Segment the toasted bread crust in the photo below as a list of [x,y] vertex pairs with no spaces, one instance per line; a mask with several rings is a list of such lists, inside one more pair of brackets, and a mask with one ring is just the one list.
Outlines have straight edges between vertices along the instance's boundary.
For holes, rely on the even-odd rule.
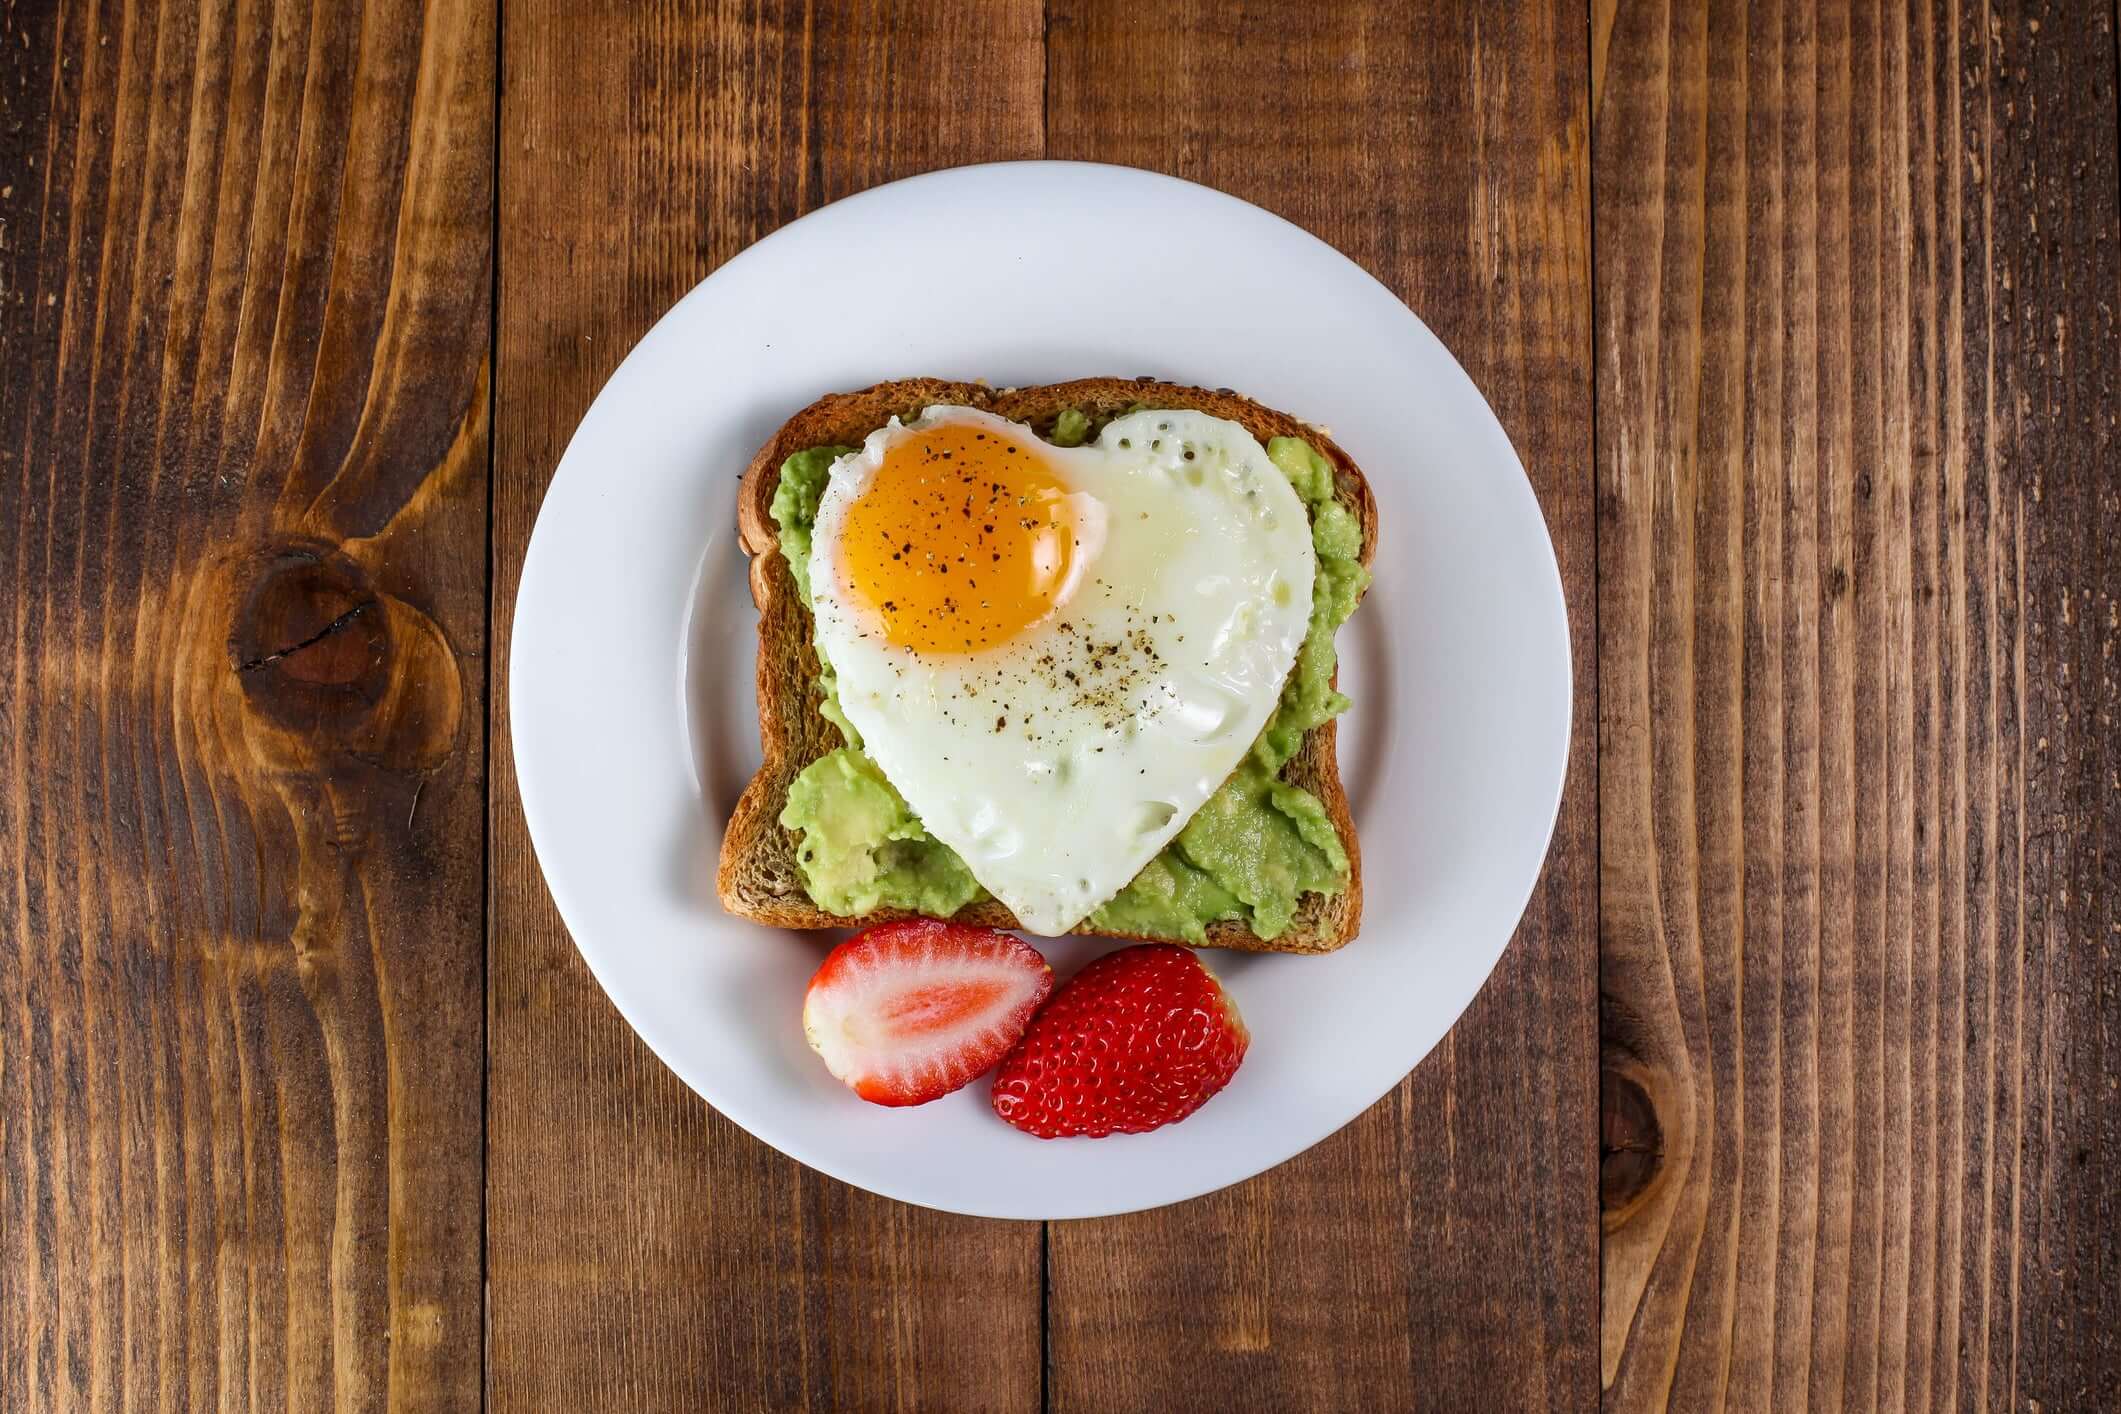
[[[750,559],[749,582],[760,615],[757,686],[764,764],[743,793],[725,831],[716,882],[722,903],[732,914],[794,930],[862,926],[913,914],[882,908],[856,919],[826,913],[810,901],[796,859],[797,836],[777,821],[791,782],[811,761],[843,744],[837,729],[822,717],[810,620],[781,554],[771,508],[783,461],[798,451],[830,444],[854,445],[893,417],[910,418],[933,404],[963,405],[1043,428],[1063,409],[1116,414],[1139,402],[1153,408],[1193,409],[1240,424],[1263,443],[1274,436],[1302,436],[1334,465],[1337,498],[1357,517],[1362,533],[1361,561],[1371,564],[1377,539],[1377,510],[1365,476],[1345,452],[1318,428],[1234,393],[1140,379],[1095,378],[1006,390],[934,379],[896,380],[855,392],[826,395],[793,415],[756,454],[739,485],[739,538]],[[1333,721],[1310,732],[1283,777],[1320,798],[1344,843],[1350,862],[1349,887],[1340,895],[1307,894],[1281,937],[1263,940],[1240,922],[1219,922],[1207,928],[1208,945],[1244,951],[1331,952],[1355,937],[1361,919],[1362,873],[1359,843],[1337,767]],[[959,910],[957,921],[1002,928],[1021,926],[1007,907],[991,899]],[[1085,924],[1077,933],[1109,935]]]

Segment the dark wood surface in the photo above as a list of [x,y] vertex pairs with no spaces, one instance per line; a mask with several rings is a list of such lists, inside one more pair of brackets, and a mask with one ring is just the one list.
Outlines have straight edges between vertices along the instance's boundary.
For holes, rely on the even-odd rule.
[[1786,3],[1619,7],[1601,47],[1593,181],[1598,419],[1602,1003],[1609,1093],[1602,1374],[1614,1409],[2110,1409],[2121,1407],[2121,1102],[2121,774],[2120,356],[2114,19],[2105,5],[1855,7]]
[[490,274],[495,14],[488,3],[315,8],[14,5],[0,11],[0,1242],[0,1409],[467,1408],[481,1399],[482,1021]]
[[[1616,1409],[2121,1409],[2121,965],[2121,232],[2113,6],[1559,0],[1511,6],[945,0],[903,4],[18,2],[0,11],[0,1409]],[[1312,1152],[1239,1188],[1157,1213],[1042,1228],[942,1216],[854,1192],[752,1142],[669,1076],[603,999],[553,913],[523,833],[506,733],[506,632],[524,546],[559,451],[605,376],[672,300],[748,243],[821,202],[939,165],[1037,155],[1121,161],[1206,180],[1284,214],[1350,253],[1427,318],[1491,398],[1545,506],[1570,602],[1577,667],[1576,751],[1547,875],[1495,977],[1437,1052],[1374,1110]]]

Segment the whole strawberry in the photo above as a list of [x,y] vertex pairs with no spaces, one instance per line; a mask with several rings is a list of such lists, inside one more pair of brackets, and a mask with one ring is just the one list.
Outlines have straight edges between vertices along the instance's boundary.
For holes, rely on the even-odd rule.
[[1226,1085],[1243,1059],[1250,1039],[1233,1002],[1194,952],[1171,944],[1148,944],[1123,949],[1096,960],[1060,988],[1033,1020],[997,1072],[991,1100],[997,1114],[1016,1128],[1042,1138],[1145,1132],[1186,1118]]

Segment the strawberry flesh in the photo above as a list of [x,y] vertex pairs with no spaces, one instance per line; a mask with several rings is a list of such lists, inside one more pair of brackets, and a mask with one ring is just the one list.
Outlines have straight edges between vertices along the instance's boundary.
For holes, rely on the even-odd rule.
[[1009,933],[927,919],[886,923],[863,931],[834,948],[811,980],[802,1014],[807,1037],[830,1071],[866,1100],[889,1106],[919,1105],[952,1092],[993,1067],[1021,1036],[1027,1021],[1052,990],[1052,972],[1038,952]]
[[1145,1132],[1186,1118],[1226,1085],[1244,1057],[1250,1039],[1233,1002],[1194,952],[1174,945],[1152,944],[1125,948],[1094,961],[1063,987],[1034,1019],[997,1073],[991,1100],[997,1114],[1016,1128],[1042,1138]]

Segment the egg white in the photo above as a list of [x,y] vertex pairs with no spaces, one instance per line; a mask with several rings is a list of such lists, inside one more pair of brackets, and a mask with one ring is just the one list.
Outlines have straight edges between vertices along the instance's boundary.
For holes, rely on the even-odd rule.
[[[1220,787],[1264,728],[1306,633],[1316,564],[1307,509],[1257,440],[1238,424],[1191,411],[1145,411],[1110,421],[1092,445],[1039,448],[1076,501],[1078,524],[1095,527],[1055,610],[1008,642],[972,655],[925,655],[889,643],[846,579],[841,527],[893,444],[911,434],[895,419],[834,465],[817,514],[810,571],[818,646],[836,671],[842,707],[873,759],[931,833],[961,855],[974,876],[1032,932],[1062,934],[1123,888]],[[931,406],[920,422],[964,422],[1028,441],[1029,430],[972,408]]]

